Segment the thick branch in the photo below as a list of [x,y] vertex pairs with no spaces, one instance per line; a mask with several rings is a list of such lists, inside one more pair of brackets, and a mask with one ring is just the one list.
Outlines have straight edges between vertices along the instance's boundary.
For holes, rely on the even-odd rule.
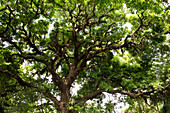
[[136,98],[143,95],[148,95],[154,92],[154,91],[147,92],[137,93],[138,94],[130,92],[129,92],[122,90],[117,89],[113,90],[110,90],[107,88],[103,89],[101,89],[94,92],[90,93],[86,95],[80,99],[79,99],[74,103],[77,104],[78,104],[82,102],[86,102],[88,100],[95,98],[100,95],[104,92],[106,92],[112,94],[119,93],[130,96],[132,98]]
[[78,61],[77,63],[78,57],[78,43],[77,36],[74,25],[73,23],[73,34],[74,48],[74,64],[76,68]]
[[19,55],[17,56],[21,57],[25,59],[32,59],[38,62],[39,62],[43,63],[47,65],[47,64],[48,63],[43,60],[36,58],[34,54],[32,55],[30,55],[26,54],[28,55],[20,54],[12,54],[15,55]]
[[44,60],[40,59],[35,56],[37,54],[25,54],[27,55],[23,54],[14,54],[12,55],[16,55],[22,58],[26,59],[30,59],[35,61],[40,62],[45,64],[48,70],[52,75],[52,79],[55,85],[59,87],[61,90],[62,88],[62,86],[63,82],[61,78],[59,76],[55,71],[53,63],[50,63],[53,65],[51,65],[47,62]]
[[62,90],[63,90],[63,86],[64,84],[60,76],[56,73],[54,68],[50,66],[47,65],[47,68],[52,75],[52,80],[56,87],[57,85],[59,89]]
[[[81,64],[79,64],[81,65],[77,68],[78,69],[71,72],[73,73],[69,74],[68,78],[68,82],[69,84],[67,85],[71,86],[71,84],[75,81],[77,74],[78,76],[79,71],[83,70],[84,67],[86,67],[86,62],[99,54],[108,50],[119,49],[123,48],[124,47],[128,47],[128,44],[131,44],[127,42],[127,39],[130,37],[134,36],[134,34],[135,34],[141,29],[143,25],[143,21],[141,20],[144,18],[140,18],[140,25],[135,31],[130,34],[126,36],[124,44],[120,45],[110,45],[103,47],[101,46],[102,48],[91,51],[92,48],[96,46],[96,47],[101,45],[102,43],[101,41],[101,43],[92,45],[93,46],[89,48],[83,55],[79,57],[78,61],[82,60]],[[104,15],[99,18],[101,18],[104,16],[106,15]],[[100,23],[100,19],[99,20]]]
[[80,99],[79,99],[74,103],[77,104],[78,104],[82,102],[86,102],[86,101],[94,98],[98,96],[99,95],[101,95],[104,91],[105,93],[105,89],[100,89],[102,90],[98,90],[92,93],[90,93]]
[[4,70],[0,70],[0,72],[1,72],[10,76],[13,78],[15,78],[21,86],[26,86],[32,88],[37,88],[37,87],[29,83],[22,80],[19,76],[20,75],[14,74]]
[[59,102],[51,93],[47,92],[43,89],[38,87],[33,84],[30,83],[23,80],[22,79],[19,75],[15,74],[12,73],[4,70],[0,70],[0,72],[5,74],[17,80],[18,83],[22,86],[26,87],[33,88],[37,89],[37,91],[42,93],[52,101],[53,101],[56,107],[59,108]]
[[93,52],[89,53],[88,57],[87,55],[85,55],[83,60],[79,67],[76,68],[76,70],[73,63],[72,67],[73,65],[73,69],[70,69],[70,73],[69,73],[67,81],[68,85],[68,86],[72,86],[70,85],[75,81],[77,76],[80,72],[81,71],[87,68],[83,68],[86,67],[86,62],[94,57],[95,57],[100,53],[104,52],[108,50],[116,49],[120,49],[126,46],[125,44],[121,45],[118,45],[114,46],[104,47],[100,49],[94,50]]

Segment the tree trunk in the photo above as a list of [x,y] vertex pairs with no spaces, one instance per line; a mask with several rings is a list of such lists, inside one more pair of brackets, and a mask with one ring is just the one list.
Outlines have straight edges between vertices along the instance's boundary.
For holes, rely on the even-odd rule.
[[65,84],[64,83],[63,90],[61,92],[61,97],[60,104],[60,108],[63,113],[69,113],[68,104],[69,106],[69,101],[71,96],[70,92],[70,88]]

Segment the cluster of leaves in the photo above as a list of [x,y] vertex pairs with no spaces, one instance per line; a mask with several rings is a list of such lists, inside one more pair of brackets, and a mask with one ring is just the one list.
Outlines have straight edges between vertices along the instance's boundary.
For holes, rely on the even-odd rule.
[[[130,0],[46,0],[1,0],[0,5],[0,55],[0,80],[2,83],[0,89],[0,106],[8,112],[14,111],[19,112],[32,112],[35,110],[38,112],[48,112],[56,110],[67,113],[73,111],[88,112],[104,112],[104,108],[100,106],[104,97],[103,92],[114,94],[119,93],[131,96],[126,100],[130,105],[139,100],[131,100],[131,98],[144,97],[154,103],[161,103],[165,98],[160,99],[161,95],[165,95],[165,91],[168,91],[169,77],[168,73],[169,69],[168,65],[169,57],[169,46],[165,43],[170,43],[166,39],[169,33],[169,12],[165,2],[158,0],[140,0],[138,1]],[[74,83],[82,84],[80,88],[74,96],[69,93]],[[105,111],[113,111],[113,104],[108,102],[105,106]],[[85,102],[92,99],[97,99],[97,102],[90,104]],[[130,30],[123,26],[127,23],[133,26]],[[43,98],[45,103],[39,101]]]

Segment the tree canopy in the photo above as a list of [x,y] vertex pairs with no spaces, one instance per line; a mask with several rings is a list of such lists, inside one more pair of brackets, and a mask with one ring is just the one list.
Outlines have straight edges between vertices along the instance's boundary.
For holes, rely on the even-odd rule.
[[[148,105],[148,99],[154,103],[162,102],[168,99],[169,83],[170,78],[168,73],[169,69],[169,38],[169,29],[170,25],[169,20],[169,4],[164,0],[105,0],[0,0],[0,82],[0,110],[6,112],[57,112],[72,113],[89,111],[96,108],[96,112],[108,111],[114,108],[111,104],[107,103],[105,107],[101,106],[105,97],[103,93],[115,94],[119,93],[126,96],[126,102],[133,103],[131,98],[143,98]],[[94,99],[98,100],[90,106],[86,101]],[[77,90],[73,89],[77,84],[81,86]]]

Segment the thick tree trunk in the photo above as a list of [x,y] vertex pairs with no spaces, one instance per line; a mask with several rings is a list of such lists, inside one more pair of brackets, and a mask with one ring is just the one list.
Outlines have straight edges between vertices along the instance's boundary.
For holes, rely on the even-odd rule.
[[65,113],[69,113],[68,104],[69,106],[69,101],[71,96],[70,92],[70,88],[65,84],[64,84],[62,92],[61,90],[61,95],[60,106],[60,110]]

